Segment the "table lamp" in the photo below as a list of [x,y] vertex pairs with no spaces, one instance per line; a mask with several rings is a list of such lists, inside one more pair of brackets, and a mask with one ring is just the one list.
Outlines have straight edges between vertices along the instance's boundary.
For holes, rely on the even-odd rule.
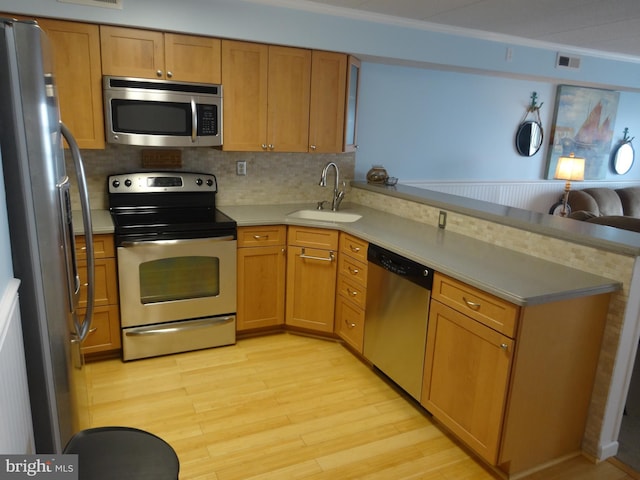
[[570,181],[584,181],[585,159],[581,157],[576,157],[573,152],[568,156],[561,156],[558,160],[554,178],[566,181],[564,193],[563,204],[562,210],[560,214],[562,216],[567,216],[569,212],[567,212],[568,198],[571,186]]

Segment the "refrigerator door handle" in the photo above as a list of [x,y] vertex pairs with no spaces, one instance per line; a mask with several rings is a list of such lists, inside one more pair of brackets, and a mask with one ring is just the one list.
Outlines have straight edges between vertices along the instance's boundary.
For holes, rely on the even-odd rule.
[[[88,283],[86,312],[82,322],[77,321],[75,326],[78,339],[81,344],[88,335],[91,327],[91,322],[94,306],[95,274],[95,267],[91,212],[90,206],[85,172],[79,148],[75,139],[68,128],[60,121],[61,132],[68,144],[73,158],[78,186],[81,207],[87,258],[87,285]],[[77,264],[74,269],[77,271]]]

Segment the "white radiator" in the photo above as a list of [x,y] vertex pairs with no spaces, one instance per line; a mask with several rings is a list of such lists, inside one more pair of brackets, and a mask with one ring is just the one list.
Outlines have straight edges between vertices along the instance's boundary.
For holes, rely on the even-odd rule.
[[30,404],[28,391],[20,312],[18,305],[18,291],[19,281],[14,279],[9,282],[0,298],[0,452],[4,454],[31,454],[35,452]]

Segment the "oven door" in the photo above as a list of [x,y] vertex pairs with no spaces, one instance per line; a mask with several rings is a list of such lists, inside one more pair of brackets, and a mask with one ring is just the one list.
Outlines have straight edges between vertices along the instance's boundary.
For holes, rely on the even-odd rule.
[[236,314],[236,240],[231,237],[139,242],[123,242],[117,249],[119,275],[121,322],[122,328],[221,315]]

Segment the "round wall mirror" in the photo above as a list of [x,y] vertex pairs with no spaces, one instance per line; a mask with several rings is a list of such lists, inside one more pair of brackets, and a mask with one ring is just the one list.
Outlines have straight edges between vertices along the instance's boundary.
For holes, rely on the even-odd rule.
[[634,160],[634,150],[631,142],[624,142],[619,145],[615,151],[613,157],[613,168],[615,173],[620,174],[626,174],[631,168],[633,164]]
[[535,155],[539,150],[543,141],[543,130],[541,125],[539,122],[531,120],[521,123],[516,133],[515,140],[515,145],[518,152],[521,156],[527,156],[527,157]]

